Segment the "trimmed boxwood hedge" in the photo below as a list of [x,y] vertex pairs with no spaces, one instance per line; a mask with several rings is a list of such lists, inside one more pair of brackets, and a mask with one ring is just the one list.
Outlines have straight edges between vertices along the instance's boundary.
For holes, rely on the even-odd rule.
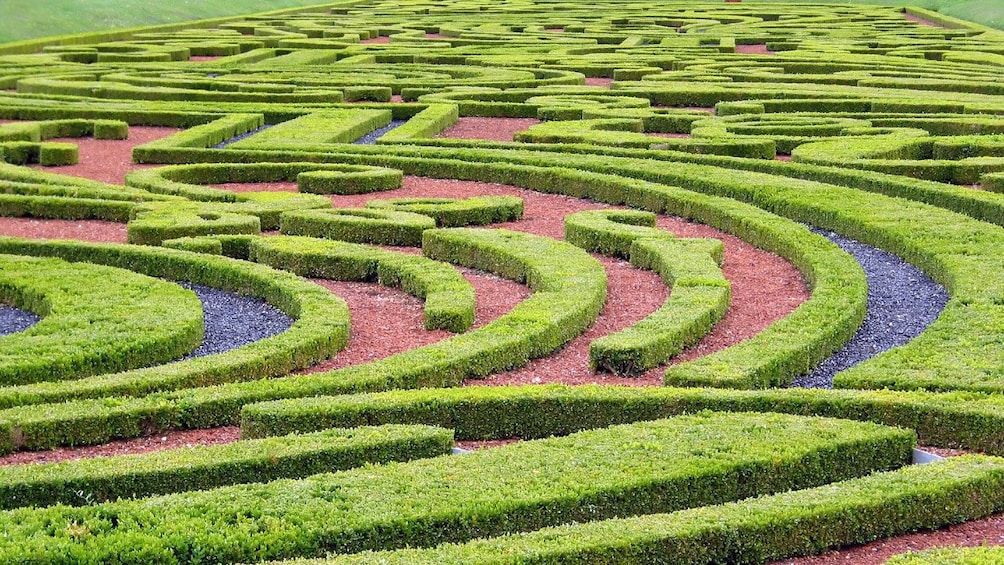
[[244,406],[241,419],[242,432],[247,438],[379,423],[418,423],[453,428],[459,440],[484,440],[546,437],[615,424],[662,418],[706,409],[717,410],[803,414],[869,421],[916,430],[923,444],[1004,455],[1004,400],[994,394],[806,389],[777,389],[761,391],[659,387],[647,388],[589,385],[577,386],[555,385],[410,390],[285,400]]
[[[417,565],[453,563],[476,564],[557,563],[586,562],[648,565],[655,562],[688,565],[731,563],[765,563],[785,558],[818,554],[841,547],[867,543],[884,537],[943,527],[995,513],[1003,509],[1004,461],[995,457],[965,456],[926,465],[917,465],[819,487],[682,511],[575,524],[433,548],[361,553],[313,560],[282,561],[282,565]],[[940,550],[917,558],[894,558],[889,565],[988,565],[998,563],[998,548]]]
[[620,515],[671,511],[829,483],[902,466],[909,460],[915,436],[906,430],[840,420],[773,415],[704,413],[519,444],[457,457],[438,458],[318,475],[299,481],[286,480],[75,508],[16,509],[0,512],[6,536],[0,541],[0,560],[38,560],[68,554],[79,560],[101,561],[113,558],[123,563],[196,559],[233,562],[407,546],[426,546],[554,526],[573,521],[612,518]]
[[425,426],[387,425],[374,427],[357,427],[350,430],[332,429],[317,433],[250,440],[221,445],[186,447],[146,454],[91,458],[54,463],[0,467],[0,507],[6,509],[30,506],[40,507],[56,505],[81,506],[120,499],[216,488],[220,486],[270,481],[282,478],[296,478],[390,461],[405,461],[450,454],[453,444],[453,431]]
[[[144,395],[157,390],[167,390],[284,375],[294,370],[310,366],[344,348],[348,340],[349,318],[345,303],[325,289],[289,274],[262,266],[220,257],[194,254],[159,248],[61,241],[35,241],[0,237],[0,252],[9,254],[57,257],[66,260],[119,267],[151,276],[200,284],[264,299],[296,320],[291,328],[277,335],[223,354],[187,360],[166,365],[80,379],[72,382],[35,384],[0,389],[0,406],[9,407],[70,400],[76,398],[98,398],[110,395]],[[52,439],[32,438],[29,433],[24,446],[55,446]],[[81,429],[76,433],[91,434],[106,438],[115,436],[117,432],[110,430]],[[135,429],[159,429],[164,424],[151,421]],[[3,437],[1,450],[10,450],[13,444]]]
[[0,383],[4,386],[79,379],[94,375],[165,363],[188,353],[200,344],[204,333],[202,305],[193,292],[170,283],[122,269],[82,263],[71,263],[57,259],[0,255],[0,303],[10,304],[41,316],[42,320],[24,331],[0,337]]
[[372,246],[291,236],[274,236],[250,241],[249,259],[276,268],[289,271],[301,276],[346,281],[376,281],[386,286],[394,286],[425,301],[423,326],[427,329],[443,329],[454,332],[464,332],[474,323],[476,302],[474,288],[453,266],[423,257],[394,252]]

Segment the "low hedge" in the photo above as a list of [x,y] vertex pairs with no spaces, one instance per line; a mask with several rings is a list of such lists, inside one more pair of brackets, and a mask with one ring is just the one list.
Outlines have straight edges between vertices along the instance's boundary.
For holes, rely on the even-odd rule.
[[[372,148],[345,146],[345,151],[334,154],[311,153],[308,157],[323,160],[401,168],[406,174],[497,182],[521,187],[688,217],[730,232],[794,262],[813,288],[813,296],[790,316],[774,324],[767,333],[725,350],[673,368],[669,383],[741,387],[764,387],[788,384],[797,375],[805,373],[848,340],[862,321],[867,301],[865,275],[856,261],[830,242],[787,219],[729,197],[734,190],[745,194],[771,186],[779,178],[755,173],[724,171],[712,167],[684,164],[668,167],[665,163],[634,158],[596,156],[516,149],[485,149],[400,146],[381,148],[377,155]],[[276,152],[258,157],[280,160],[302,160],[306,155]],[[779,179],[785,189],[812,185],[802,181]],[[809,218],[814,223],[830,223],[830,214]],[[226,158],[241,158],[238,152],[231,156],[224,151],[215,153]],[[713,194],[701,194],[710,184]],[[673,186],[685,182],[686,189]]]
[[100,457],[55,463],[0,467],[0,507],[6,509],[30,506],[40,507],[56,505],[82,506],[120,499],[216,488],[220,486],[271,481],[282,478],[297,478],[378,463],[426,458],[449,454],[453,445],[453,434],[449,430],[424,426],[387,425],[376,427],[360,427],[349,430],[328,430],[317,433],[237,442],[223,445],[188,447],[139,455]]
[[634,375],[664,363],[701,339],[725,314],[730,302],[731,292],[730,284],[719,268],[723,245],[718,240],[684,239],[643,239],[635,240],[631,248],[631,263],[637,267],[656,271],[671,288],[671,294],[660,308],[634,325],[612,334],[597,339],[590,343],[590,367],[605,370],[619,374]]
[[[18,509],[0,512],[6,534],[0,542],[0,561],[43,560],[61,554],[98,563],[113,558],[123,563],[197,559],[228,562],[295,557],[318,557],[327,553],[457,542],[585,520],[600,520],[625,515],[672,511],[793,489],[806,488],[902,466],[909,461],[914,436],[903,430],[847,421],[775,415],[705,413],[659,421],[621,426],[499,448],[458,457],[427,459],[289,480],[72,508]],[[52,523],[72,526],[52,528]]]
[[641,119],[594,119],[570,121],[553,121],[535,125],[515,135],[513,141],[531,143],[578,143],[649,149],[671,150],[699,154],[715,154],[746,158],[771,159],[775,158],[775,143],[769,139],[733,136],[720,138],[704,137],[678,138],[659,138],[642,133],[643,123]]
[[[132,171],[126,175],[126,185],[157,194],[175,195],[198,201],[240,202],[249,200],[254,193],[238,193],[205,185],[231,183],[251,183],[296,182],[302,192],[350,194],[398,188],[403,176],[400,171],[382,167],[313,163],[263,163],[210,163],[186,165],[177,165]],[[315,199],[319,204],[323,200]]]
[[453,332],[463,332],[470,328],[475,318],[475,294],[473,288],[453,266],[422,257],[404,254],[364,245],[291,236],[278,236],[256,239],[251,242],[249,259],[302,276],[347,281],[376,281],[386,286],[394,286],[425,301],[424,323],[425,329],[443,329]]
[[369,200],[366,205],[367,208],[392,210],[422,214],[433,218],[436,222],[436,226],[442,228],[484,225],[520,220],[523,215],[523,199],[511,196],[479,196],[464,199],[452,198],[402,198]]
[[886,565],[999,565],[1004,564],[1004,548],[998,547],[949,547],[917,552],[911,552],[895,556],[886,561]]
[[323,428],[392,423],[411,423],[433,425],[454,429],[458,440],[491,440],[517,437],[527,439],[565,435],[576,431],[705,410],[779,412],[861,420],[916,430],[922,444],[1004,455],[1004,402],[999,396],[973,393],[947,393],[805,389],[776,389],[759,391],[683,388],[645,388],[590,385],[543,385],[533,386],[406,390],[277,401],[245,406],[241,418],[242,432],[247,438],[315,431]]
[[400,246],[420,246],[422,242],[422,233],[426,230],[436,228],[436,221],[428,216],[406,212],[360,208],[343,208],[294,211],[282,214],[280,222],[280,232],[285,235],[296,235],[360,243],[367,243]]
[[202,305],[194,293],[179,286],[121,269],[59,260],[0,255],[0,301],[37,314],[43,319],[27,330],[0,338],[0,384],[6,386],[73,379],[167,362],[188,353],[200,344],[204,333]]
[[656,217],[655,213],[638,210],[589,210],[567,215],[564,219],[564,236],[566,241],[590,252],[629,259],[633,242],[641,238],[654,239],[674,239],[675,234],[655,227]]
[[357,194],[390,190],[400,188],[403,180],[403,173],[395,169],[365,167],[358,171],[356,167],[347,166],[345,170],[337,170],[327,169],[303,172],[297,175],[297,187],[302,192],[321,194]]
[[407,143],[415,139],[431,138],[456,123],[459,118],[459,113],[456,105],[448,104],[428,104],[426,108],[411,118],[404,124],[385,134],[376,141],[376,144]]
[[257,130],[265,125],[263,114],[249,113],[237,113],[224,116],[205,124],[192,127],[166,137],[133,148],[133,160],[137,163],[157,162],[151,159],[161,149],[171,147],[210,148],[244,134]]
[[133,209],[132,218],[127,227],[128,243],[140,245],[159,245],[165,240],[205,235],[224,234],[245,234],[256,235],[262,232],[261,220],[257,216],[241,214],[210,204],[193,203],[189,204],[164,203],[162,204],[149,204]]
[[241,193],[236,203],[196,202],[158,202],[137,205],[132,208],[127,230],[129,243],[159,246],[164,240],[211,235],[257,235],[264,231],[275,230],[280,227],[282,214],[292,211],[330,208],[330,201],[323,196],[271,191]]
[[[220,257],[194,254],[159,248],[61,241],[36,241],[0,237],[0,252],[21,255],[47,256],[123,268],[151,276],[195,283],[264,299],[296,320],[291,328],[274,336],[219,355],[204,357],[153,367],[59,383],[42,383],[0,389],[0,406],[9,407],[115,395],[144,395],[154,391],[280,376],[323,360],[345,347],[348,339],[349,317],[345,303],[325,289],[294,276],[262,266]],[[25,445],[53,446],[52,440],[26,434],[14,433],[25,438]],[[13,444],[7,437],[0,439],[0,451],[12,450]],[[156,421],[152,420],[136,428],[159,429]],[[24,408],[21,413],[34,417],[32,408]],[[86,434],[95,431],[89,429],[69,432]],[[105,437],[114,436],[115,431],[104,431]],[[106,407],[118,405],[119,401],[109,401]],[[53,405],[72,408],[72,403]],[[153,402],[163,408],[163,402]]]
[[[587,562],[647,565],[655,562],[693,565],[727,563],[765,563],[869,542],[895,535],[935,529],[987,516],[1003,509],[1004,468],[999,458],[964,456],[926,465],[916,465],[819,487],[677,512],[565,525],[536,531],[433,548],[361,553],[310,560],[283,561],[283,565],[417,565],[451,563],[479,564],[554,563]],[[988,565],[1001,563],[997,547],[965,550],[939,550],[923,557],[895,558],[887,563],[899,565]]]

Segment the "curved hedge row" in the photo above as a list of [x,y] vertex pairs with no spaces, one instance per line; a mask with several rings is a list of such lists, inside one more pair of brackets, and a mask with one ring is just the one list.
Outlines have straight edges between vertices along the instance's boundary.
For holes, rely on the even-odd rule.
[[[0,250],[8,254],[56,257],[68,260],[124,268],[151,276],[195,283],[262,298],[296,320],[290,329],[270,338],[218,355],[187,360],[165,365],[79,379],[71,382],[34,384],[0,389],[0,404],[6,407],[65,401],[76,398],[97,398],[113,395],[144,395],[154,391],[279,376],[329,357],[344,347],[348,340],[349,320],[346,304],[320,287],[272,269],[230,259],[163,249],[107,244],[94,244],[64,241],[34,241],[0,237]],[[80,430],[79,433],[95,433],[108,438],[111,431]],[[4,437],[5,450],[17,443],[10,437]],[[38,411],[27,407],[24,412],[37,416]],[[22,438],[26,447],[32,445],[32,438]],[[150,421],[146,427],[159,428],[158,424]],[[53,445],[49,440],[40,445]]]
[[0,301],[42,316],[42,320],[27,330],[0,338],[0,382],[4,386],[79,379],[102,373],[121,371],[167,362],[187,354],[202,342],[204,332],[202,305],[193,292],[168,282],[154,279],[125,270],[57,260],[0,255]]

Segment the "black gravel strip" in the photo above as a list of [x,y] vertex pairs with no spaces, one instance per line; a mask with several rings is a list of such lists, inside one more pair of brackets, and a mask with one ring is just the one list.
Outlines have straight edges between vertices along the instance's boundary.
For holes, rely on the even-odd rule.
[[810,228],[814,232],[826,237],[852,255],[863,266],[868,282],[868,307],[866,317],[862,325],[845,347],[826,360],[811,373],[795,380],[791,386],[810,388],[831,388],[834,375],[893,347],[905,344],[926,329],[940,314],[949,299],[946,290],[918,269],[889,253],[824,230]]
[[42,318],[30,312],[29,312],[0,303],[0,336],[11,334],[24,331],[34,325]]
[[205,336],[201,345],[182,359],[188,359],[222,353],[277,334],[286,330],[295,322],[292,318],[263,300],[239,295],[235,293],[179,281],[180,286],[193,290],[204,306]]
[[406,123],[407,120],[394,120],[389,124],[381,128],[372,131],[353,142],[355,144],[375,144],[376,140],[388,132]]
[[231,144],[235,143],[265,130],[274,126],[271,124],[267,124],[257,129],[240,135],[239,135],[218,144],[212,147],[214,149],[221,149],[226,147]]

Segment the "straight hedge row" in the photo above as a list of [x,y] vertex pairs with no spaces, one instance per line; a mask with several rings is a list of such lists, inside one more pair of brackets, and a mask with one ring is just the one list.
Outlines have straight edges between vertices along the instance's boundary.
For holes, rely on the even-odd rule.
[[299,478],[372,464],[425,458],[449,454],[453,445],[453,431],[425,426],[388,425],[375,427],[357,427],[350,430],[333,429],[317,433],[244,441],[221,445],[188,447],[146,454],[91,458],[57,463],[0,467],[0,507],[7,509],[31,506],[40,507],[56,505],[81,506],[122,499],[216,488],[221,486],[272,481],[281,478]]
[[532,439],[572,433],[576,431],[706,410],[757,412],[778,412],[861,420],[916,430],[922,444],[1004,455],[1004,403],[998,395],[959,392],[947,393],[854,390],[780,389],[757,391],[661,387],[656,389],[635,387],[545,385],[535,386],[405,390],[276,401],[245,406],[240,419],[244,437],[261,437],[329,428],[392,423],[418,423],[454,429],[458,440]]

